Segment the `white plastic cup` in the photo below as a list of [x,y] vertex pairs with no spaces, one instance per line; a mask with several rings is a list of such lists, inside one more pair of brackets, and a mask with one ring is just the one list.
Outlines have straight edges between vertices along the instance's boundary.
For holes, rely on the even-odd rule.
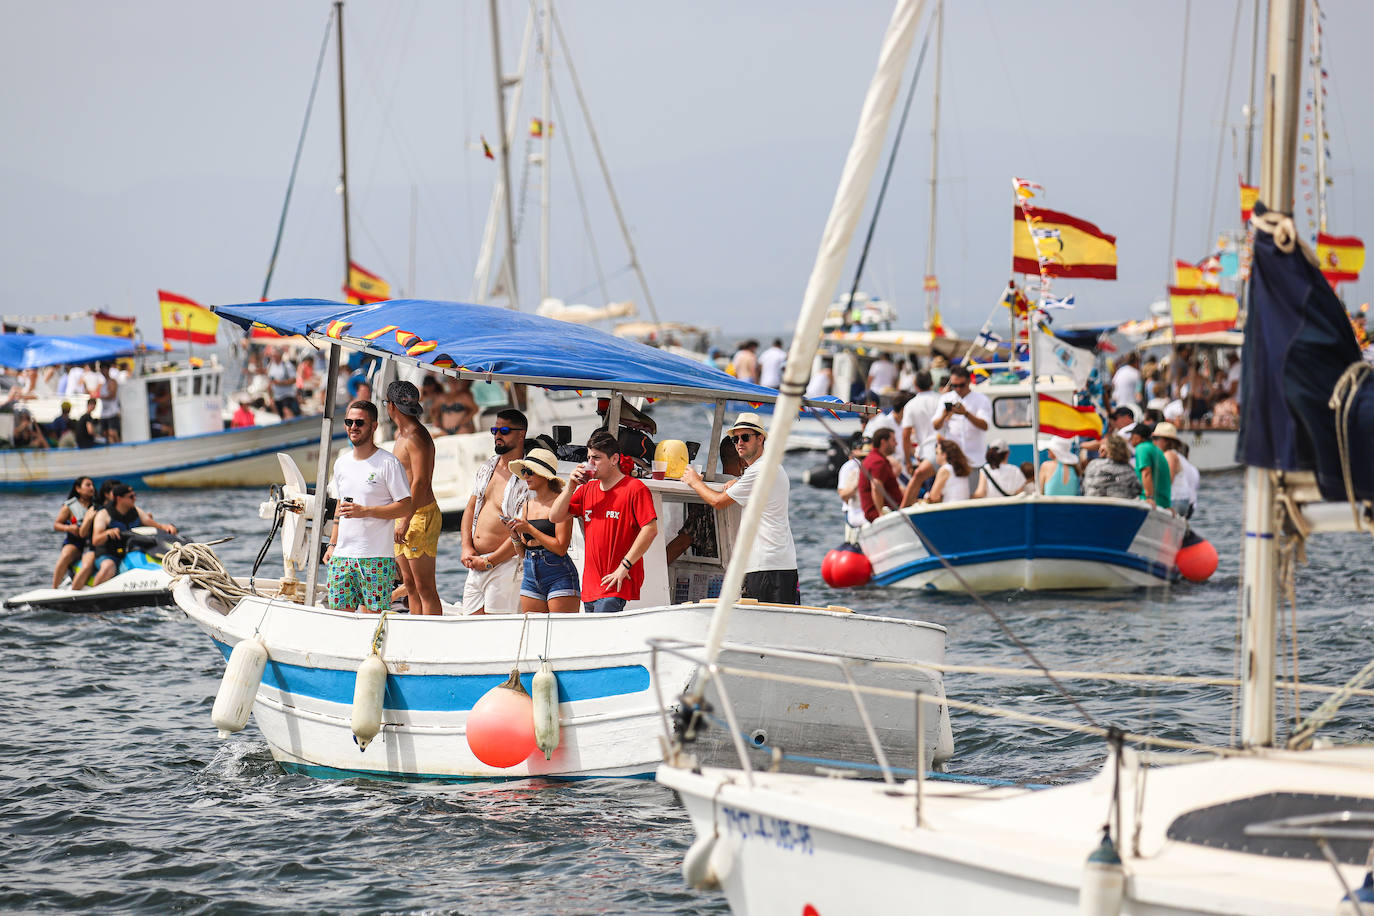
[[667,462],[654,460],[651,466],[651,473],[652,479],[659,480],[665,479],[667,466]]

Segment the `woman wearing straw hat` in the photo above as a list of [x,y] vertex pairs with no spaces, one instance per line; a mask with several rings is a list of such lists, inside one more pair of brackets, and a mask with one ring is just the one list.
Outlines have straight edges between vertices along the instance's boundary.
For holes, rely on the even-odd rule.
[[1078,496],[1080,489],[1080,482],[1077,469],[1078,457],[1072,447],[1072,440],[1064,437],[1056,436],[1046,441],[1042,441],[1038,447],[1050,450],[1051,457],[1041,464],[1039,481],[1041,493],[1047,496]]
[[524,550],[523,577],[520,587],[520,609],[522,613],[577,612],[581,604],[580,573],[567,554],[572,534],[572,517],[556,523],[550,519],[553,504],[564,488],[564,481],[557,475],[557,457],[547,449],[536,448],[523,458],[510,462],[510,470],[522,478],[531,491],[530,499],[524,504],[523,517],[506,519],[506,523],[517,546]]

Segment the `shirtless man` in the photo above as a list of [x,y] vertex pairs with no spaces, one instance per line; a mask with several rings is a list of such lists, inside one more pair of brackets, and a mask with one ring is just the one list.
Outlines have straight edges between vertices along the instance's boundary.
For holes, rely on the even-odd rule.
[[437,550],[443,519],[431,488],[436,450],[427,428],[417,419],[423,411],[416,386],[408,381],[396,380],[387,387],[386,408],[396,430],[393,453],[405,468],[410,485],[411,512],[397,520],[395,527],[395,554],[411,613],[437,615],[442,613],[435,577]]
[[519,589],[522,567],[509,531],[501,517],[519,517],[530,492],[522,479],[511,474],[508,462],[524,457],[528,421],[521,411],[510,407],[499,412],[492,430],[495,454],[479,469],[463,518],[461,563],[469,570],[464,590],[463,609],[464,614],[515,613],[519,607]]

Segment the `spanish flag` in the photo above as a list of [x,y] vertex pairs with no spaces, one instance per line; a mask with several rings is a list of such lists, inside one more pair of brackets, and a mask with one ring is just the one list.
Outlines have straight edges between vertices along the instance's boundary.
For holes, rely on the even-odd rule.
[[933,336],[941,338],[948,337],[948,332],[943,324],[939,309],[935,308],[932,314],[931,324],[929,329]]
[[1101,437],[1104,427],[1102,418],[1092,406],[1077,407],[1046,394],[1039,392],[1039,425],[1041,432],[1068,438],[1078,437],[1096,439]]
[[1241,220],[1243,224],[1248,223],[1251,217],[1255,204],[1258,200],[1259,190],[1258,186],[1251,186],[1244,184],[1243,179],[1240,184],[1240,198]]
[[1043,266],[1046,275],[1055,277],[1115,280],[1117,276],[1116,237],[1104,232],[1093,224],[1067,214],[1023,204],[1014,207],[1013,246],[1013,272],[1039,275]]
[[1338,237],[1319,232],[1317,240],[1317,255],[1321,271],[1332,286],[1342,282],[1351,282],[1356,281],[1363,266],[1365,255],[1363,241],[1356,237]]
[[1170,287],[1169,292],[1174,335],[1197,334],[1229,330],[1234,327],[1239,312],[1236,297],[1213,288],[1194,289]]
[[134,338],[136,318],[115,316],[102,311],[94,314],[94,332],[99,335],[113,336],[127,338]]
[[1175,260],[1175,286],[1180,288],[1195,289],[1203,286],[1202,269],[1184,260]]
[[162,316],[164,347],[172,341],[182,341],[192,344],[211,345],[215,343],[219,317],[210,310],[187,298],[164,290],[159,290],[158,295]]
[[389,284],[378,276],[366,270],[355,263],[349,262],[348,282],[344,290],[350,304],[368,304],[388,300],[391,296]]

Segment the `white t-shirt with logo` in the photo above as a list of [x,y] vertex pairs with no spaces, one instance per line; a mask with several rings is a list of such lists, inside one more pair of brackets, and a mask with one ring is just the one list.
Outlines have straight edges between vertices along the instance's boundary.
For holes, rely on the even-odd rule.
[[[766,502],[758,535],[750,550],[748,572],[768,570],[793,570],[797,568],[796,552],[788,516],[790,484],[785,471],[779,467]],[[755,488],[759,463],[748,468],[745,472],[727,491],[731,499],[741,506],[746,506]]]
[[[367,459],[357,459],[352,450],[341,453],[335,463],[329,489],[341,502],[347,497],[360,506],[382,506],[409,497],[410,487],[404,467],[392,453],[383,449],[379,449]],[[343,558],[369,558],[390,557],[394,555],[394,519],[362,518],[342,518],[338,519],[338,535],[332,556]]]

